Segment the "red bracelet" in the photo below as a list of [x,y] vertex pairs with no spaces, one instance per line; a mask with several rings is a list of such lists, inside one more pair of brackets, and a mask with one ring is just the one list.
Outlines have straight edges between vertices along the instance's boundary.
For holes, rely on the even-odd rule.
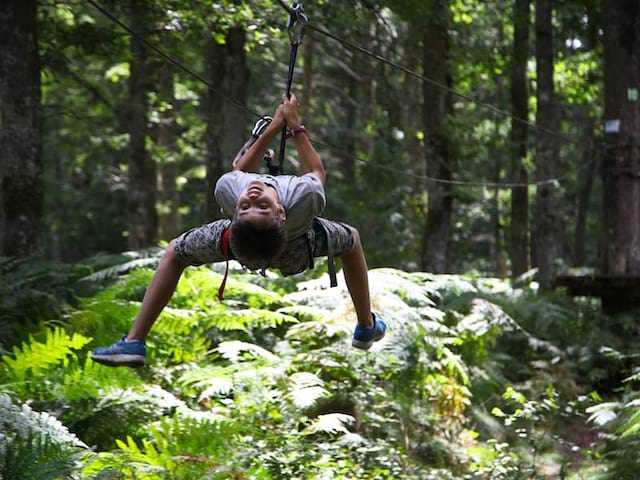
[[306,129],[304,125],[302,125],[299,127],[291,130],[291,135],[295,137],[296,136],[299,134],[304,133],[306,134]]

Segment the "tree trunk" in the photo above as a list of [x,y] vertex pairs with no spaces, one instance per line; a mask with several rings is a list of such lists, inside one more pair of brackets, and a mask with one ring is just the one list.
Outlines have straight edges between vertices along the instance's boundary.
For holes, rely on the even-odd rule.
[[35,0],[9,0],[0,11],[0,208],[0,255],[25,257],[42,254],[42,227],[43,193],[42,174],[40,109],[40,63],[38,54]]
[[159,164],[158,190],[159,210],[159,229],[160,239],[169,241],[177,236],[180,230],[180,217],[179,213],[180,199],[177,187],[177,177],[178,173],[175,129],[176,113],[175,108],[174,85],[173,66],[164,62],[160,68],[158,97],[167,106],[161,111],[156,133],[156,142],[158,149],[161,153],[161,158]]
[[[355,185],[356,177],[355,179],[356,165],[355,159],[356,150],[357,110],[360,84],[359,80],[354,76],[354,72],[343,70],[343,74],[346,85],[346,95],[341,95],[345,116],[340,129],[343,133],[340,136],[340,143],[345,150],[345,154],[340,154],[340,170],[344,177],[343,182],[348,185]],[[354,63],[359,63],[354,57]]]
[[[128,246],[132,249],[144,248],[154,244],[157,240],[158,222],[156,208],[156,170],[154,162],[149,156],[145,145],[148,131],[147,122],[148,103],[147,99],[148,77],[145,47],[140,40],[133,36],[130,40],[130,48],[131,52],[129,86],[129,117],[128,121],[129,143],[129,170],[128,215],[129,229]],[[149,7],[144,0],[130,0],[131,28],[137,32],[144,32],[147,26],[146,11]]]
[[[416,114],[413,102],[404,102],[402,125],[407,132],[406,141],[410,167],[415,176],[412,186],[413,195],[421,196],[426,187],[423,177],[426,175],[425,154],[422,140],[419,135],[423,133],[423,125],[420,116]],[[405,37],[405,51],[404,66],[413,71],[418,71],[423,52],[420,40],[421,30],[417,22],[408,22],[408,28]],[[420,99],[422,85],[412,75],[405,74],[402,81],[402,94],[405,99]]]
[[603,273],[617,275],[640,275],[640,144],[640,101],[639,96],[640,76],[640,5],[636,0],[605,0],[603,6],[605,93],[605,142],[607,147],[603,164],[604,199],[603,230]]
[[[538,281],[542,290],[550,289],[556,270],[556,262],[560,255],[561,204],[557,187],[551,183],[537,186],[534,239],[536,255],[536,264],[538,268]],[[552,21],[552,0],[537,0],[536,11],[537,105],[536,124],[551,131],[559,131],[559,110],[554,92],[554,79]],[[539,129],[536,146],[536,175],[538,181],[557,177],[560,170],[559,147],[557,138]]]
[[[239,26],[231,27],[226,35],[225,54],[226,65],[224,70],[225,74],[223,85],[223,89],[227,98],[232,98],[241,103],[246,105],[247,95],[247,86],[249,78],[245,48],[245,42],[246,34],[244,28]],[[250,128],[247,124],[248,119],[244,110],[227,101],[223,107],[224,115],[217,120],[224,119],[222,154],[226,170],[230,170],[232,161],[240,147],[246,142]]]
[[[515,117],[527,120],[528,116],[528,91],[527,68],[530,46],[530,0],[516,0],[513,9],[514,28],[513,49],[511,68],[511,97],[512,113]],[[514,278],[530,269],[529,244],[529,210],[528,187],[513,187],[511,191],[511,217],[510,240],[511,271]],[[528,129],[525,123],[512,120],[511,131],[511,148],[510,179],[516,183],[528,183],[528,175],[525,164],[528,153]]]
[[584,123],[583,136],[583,146],[581,163],[582,167],[578,171],[578,190],[576,223],[574,241],[574,258],[573,265],[577,267],[585,266],[586,262],[585,246],[586,240],[586,223],[590,199],[598,160],[595,147],[593,122],[583,111],[579,118],[582,117]]
[[[206,207],[206,221],[211,221],[221,217],[221,212],[213,195],[215,184],[220,176],[224,174],[226,170],[222,154],[222,134],[224,126],[223,116],[224,112],[224,99],[208,88],[206,96],[206,123],[207,121],[205,144],[206,149],[205,158],[207,184]],[[205,59],[208,73],[207,80],[218,89],[222,86],[225,75],[224,46],[217,43],[213,36],[209,36],[206,46]],[[228,164],[229,168],[232,160],[228,160]]]
[[[425,82],[423,86],[423,115],[427,171],[428,176],[446,180],[451,179],[451,158],[446,120],[449,111],[450,95],[443,90]],[[447,271],[448,245],[453,202],[451,184],[430,182],[427,184],[428,200],[428,208],[422,248],[421,269],[435,273],[443,273]],[[430,4],[429,21],[425,26],[423,32],[423,71],[428,72],[430,78],[442,84],[449,84],[448,65],[448,37],[449,9],[448,0],[435,0]]]
[[314,72],[313,68],[314,64],[315,38],[312,31],[306,31],[302,48],[303,66],[303,96],[301,100],[300,111],[304,123],[307,129],[311,131],[312,110],[314,91]]
[[[218,179],[227,171],[231,169],[232,160],[237,152],[246,141],[247,121],[245,113],[236,106],[231,104],[216,93],[209,91],[207,97],[206,165],[207,169],[207,221],[221,217],[221,213],[213,195],[213,190]],[[222,92],[226,98],[232,98],[242,103],[246,103],[246,88],[248,73],[245,50],[245,30],[241,27],[231,27],[227,33],[225,44],[219,44],[211,37],[207,43],[206,60],[208,71],[208,81]]]

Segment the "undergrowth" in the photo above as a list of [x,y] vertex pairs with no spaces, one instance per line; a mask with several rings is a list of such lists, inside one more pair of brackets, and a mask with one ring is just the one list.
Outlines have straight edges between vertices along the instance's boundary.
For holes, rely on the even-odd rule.
[[[633,388],[639,377],[634,368],[632,322],[623,323],[626,336],[620,337],[592,303],[563,296],[541,296],[532,284],[514,288],[504,281],[466,276],[440,276],[381,268],[370,272],[372,305],[389,323],[388,335],[367,353],[352,349],[349,341],[356,318],[344,285],[329,290],[327,277],[315,271],[291,278],[253,276],[237,270],[226,288],[224,304],[214,296],[222,274],[207,267],[189,268],[149,337],[147,367],[141,370],[111,369],[91,362],[88,351],[113,341],[129,329],[153,273],[147,264],[158,260],[155,252],[137,256],[95,260],[49,272],[52,265],[2,260],[0,267],[11,283],[0,288],[4,326],[26,321],[28,332],[9,338],[0,365],[0,479],[27,478],[250,479],[428,479],[611,478],[635,478],[640,432],[640,401]],[[19,305],[47,297],[56,299],[22,311]]]

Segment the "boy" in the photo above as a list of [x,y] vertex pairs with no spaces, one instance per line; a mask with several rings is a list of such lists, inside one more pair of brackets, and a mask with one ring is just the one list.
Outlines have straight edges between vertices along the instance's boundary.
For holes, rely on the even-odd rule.
[[[371,312],[366,262],[357,230],[351,226],[318,217],[325,205],[324,185],[326,174],[320,157],[310,142],[299,119],[297,98],[293,94],[290,99],[285,98],[278,107],[271,122],[248,150],[234,161],[233,171],[222,176],[215,186],[215,196],[223,212],[233,220],[223,219],[188,231],[171,241],[148,288],[136,319],[129,333],[113,345],[96,349],[91,355],[93,360],[106,365],[140,367],[144,365],[146,352],[144,340],[156,319],[170,299],[184,269],[188,266],[234,259],[253,270],[271,268],[279,269],[284,275],[292,275],[313,266],[313,258],[333,253],[341,257],[345,280],[356,311],[358,323],[354,332],[352,346],[366,350],[385,335],[386,326],[383,320]],[[284,175],[274,176],[256,173],[269,144],[286,125],[293,136],[303,171],[303,176]],[[225,280],[218,293],[221,299]]]

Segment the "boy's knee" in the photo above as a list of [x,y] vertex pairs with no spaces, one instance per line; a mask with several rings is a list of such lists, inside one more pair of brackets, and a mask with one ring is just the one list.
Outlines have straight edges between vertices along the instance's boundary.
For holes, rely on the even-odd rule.
[[351,248],[345,253],[350,253],[357,249],[361,244],[360,236],[359,232],[355,227],[351,227],[352,240],[352,244]]
[[183,269],[187,267],[189,264],[179,257],[175,249],[176,239],[170,240],[170,242],[168,247],[163,255],[162,260],[164,262],[168,262],[175,266]]

